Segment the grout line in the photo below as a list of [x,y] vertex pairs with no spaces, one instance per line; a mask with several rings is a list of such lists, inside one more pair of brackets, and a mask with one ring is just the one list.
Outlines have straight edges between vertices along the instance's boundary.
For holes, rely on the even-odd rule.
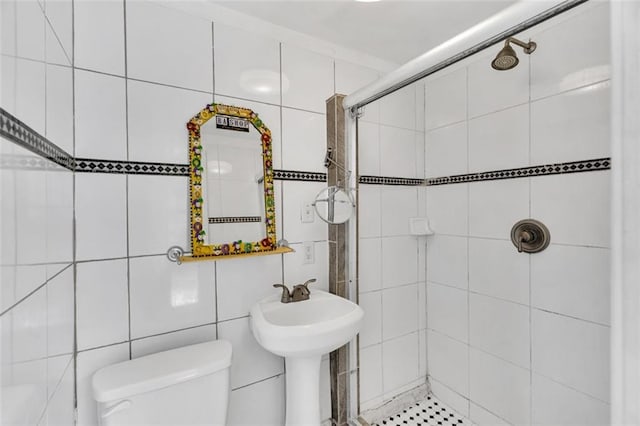
[[[470,212],[471,198],[471,190],[470,185],[466,185],[466,214],[467,218],[466,225],[466,235],[465,239],[466,247],[466,266],[467,270],[466,277],[466,303],[467,331],[466,329],[467,340],[470,340],[471,328],[470,293],[470,238],[469,240],[471,216]],[[470,166],[470,142],[469,95],[469,66],[465,67],[465,112],[466,118],[465,122],[466,138],[466,169],[468,174]],[[470,395],[471,383],[471,352],[468,345],[467,347],[467,388]],[[470,416],[471,408],[471,396],[469,395],[467,410]]]
[[244,385],[235,388],[231,388],[231,391],[235,391],[238,390],[254,385],[285,375],[285,373],[283,372],[257,381]]
[[15,308],[31,296],[44,287],[50,282],[56,278],[61,274],[68,269],[74,265],[71,263],[64,268],[57,272],[51,277],[47,278],[45,282],[39,285],[31,291],[14,303],[0,313],[0,318],[11,311],[11,310]]
[[[471,294],[485,297],[500,301],[505,302],[524,307],[529,307],[529,304],[519,302],[476,291],[463,289],[454,285],[439,282],[428,279],[427,284],[433,284],[460,291],[467,291]],[[595,325],[610,328],[610,324],[603,323],[574,316],[567,314],[546,309],[531,304],[531,308],[534,310],[557,315],[563,317],[572,319]]]
[[[130,249],[129,196],[129,191],[130,177],[128,173],[125,177],[125,211],[126,249],[127,309],[128,341],[129,359],[133,359],[132,342],[132,323],[131,319],[132,315],[131,302],[131,262]],[[127,0],[123,0],[123,39],[124,44],[123,48],[124,58],[125,99],[125,148],[127,163],[129,159],[129,144],[130,140],[129,135],[129,89],[128,66],[128,48],[127,25]]]

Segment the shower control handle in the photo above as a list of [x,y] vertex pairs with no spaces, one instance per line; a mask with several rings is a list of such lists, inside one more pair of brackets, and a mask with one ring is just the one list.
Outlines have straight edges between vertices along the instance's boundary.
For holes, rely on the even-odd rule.
[[511,231],[511,240],[519,252],[532,253],[536,253],[542,251],[549,245],[550,239],[550,235],[549,231],[545,225],[538,221],[533,219],[526,219],[518,222],[514,225]]

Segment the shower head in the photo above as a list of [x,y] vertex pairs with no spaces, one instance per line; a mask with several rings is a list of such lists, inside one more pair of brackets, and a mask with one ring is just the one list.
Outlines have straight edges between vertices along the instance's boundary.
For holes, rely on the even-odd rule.
[[497,55],[491,64],[492,68],[496,70],[502,71],[511,69],[518,65],[519,61],[514,50],[510,45],[511,42],[523,48],[524,52],[527,54],[531,54],[537,47],[536,43],[529,41],[529,43],[525,43],[511,37],[506,40],[503,48]]

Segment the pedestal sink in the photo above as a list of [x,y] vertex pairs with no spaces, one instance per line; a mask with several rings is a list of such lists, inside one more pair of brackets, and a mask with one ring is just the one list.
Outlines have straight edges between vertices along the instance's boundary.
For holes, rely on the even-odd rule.
[[256,303],[250,310],[250,325],[256,340],[267,350],[275,354],[285,357],[286,369],[286,426],[320,426],[319,376],[322,355],[338,348],[350,341],[359,331],[364,314],[363,310],[356,304],[344,298],[319,290],[313,290],[308,300],[286,303],[281,303],[279,294],[275,294]]

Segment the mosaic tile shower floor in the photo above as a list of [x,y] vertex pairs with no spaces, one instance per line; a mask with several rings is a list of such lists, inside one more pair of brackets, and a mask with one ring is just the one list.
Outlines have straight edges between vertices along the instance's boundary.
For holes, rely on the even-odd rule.
[[372,424],[372,426],[405,426],[412,425],[435,426],[473,426],[473,423],[442,403],[432,395],[423,401],[415,404],[399,413],[384,419],[377,423]]

